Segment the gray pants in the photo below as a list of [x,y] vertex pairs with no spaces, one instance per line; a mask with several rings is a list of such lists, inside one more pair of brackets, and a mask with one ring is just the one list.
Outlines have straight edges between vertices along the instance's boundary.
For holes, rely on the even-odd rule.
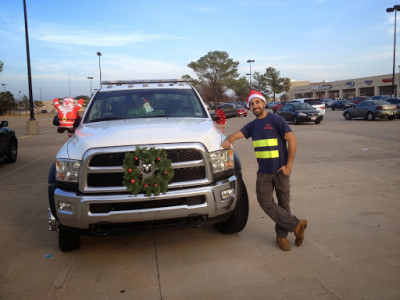
[[[300,221],[293,215],[291,215],[290,208],[290,178],[281,172],[274,174],[257,173],[256,191],[257,195],[257,199],[261,207],[275,223],[275,230],[278,237],[286,238],[289,232],[293,232]],[[274,201],[273,194],[274,188],[276,193],[278,204]]]

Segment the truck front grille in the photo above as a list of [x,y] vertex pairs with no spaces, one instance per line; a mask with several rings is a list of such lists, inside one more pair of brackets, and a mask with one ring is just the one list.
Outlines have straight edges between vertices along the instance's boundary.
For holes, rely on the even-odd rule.
[[[127,192],[126,187],[122,185],[124,170],[122,167],[125,153],[134,151],[136,147],[114,147],[108,148],[91,149],[85,154],[83,162],[81,166],[83,168],[81,174],[82,178],[80,188],[81,192],[88,193],[121,192]],[[179,145],[157,145],[145,146],[148,148],[152,147],[161,148],[165,150],[169,159],[172,161],[172,166],[174,170],[174,176],[172,180],[169,184],[168,189],[173,189],[191,187],[210,183],[213,179],[208,159],[207,150],[200,144],[194,143]]]

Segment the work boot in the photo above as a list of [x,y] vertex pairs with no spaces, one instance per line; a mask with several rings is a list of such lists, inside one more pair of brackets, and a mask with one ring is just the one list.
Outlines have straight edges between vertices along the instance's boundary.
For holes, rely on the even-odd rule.
[[300,246],[302,243],[304,239],[304,232],[307,227],[307,220],[303,219],[301,220],[300,220],[297,226],[294,231],[296,238],[295,242],[296,246]]
[[284,251],[288,251],[292,249],[291,248],[289,241],[286,238],[276,237],[276,241],[280,249]]

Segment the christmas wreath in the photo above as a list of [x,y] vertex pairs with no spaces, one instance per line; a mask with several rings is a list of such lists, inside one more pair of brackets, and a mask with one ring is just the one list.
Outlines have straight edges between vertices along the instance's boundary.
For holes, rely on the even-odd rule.
[[150,197],[152,193],[157,196],[161,193],[166,193],[169,183],[173,177],[174,173],[171,164],[171,160],[168,159],[166,152],[162,149],[157,149],[153,147],[148,150],[146,147],[142,148],[138,147],[135,151],[126,153],[123,162],[124,173],[123,180],[123,185],[127,187],[128,191],[135,195],[142,193]]

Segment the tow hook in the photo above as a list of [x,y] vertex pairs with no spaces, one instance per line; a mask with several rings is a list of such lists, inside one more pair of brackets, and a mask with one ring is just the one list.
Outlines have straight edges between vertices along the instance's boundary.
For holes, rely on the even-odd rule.
[[198,228],[204,225],[205,221],[206,221],[206,217],[201,215],[194,215],[196,216],[191,216],[187,218],[187,221],[190,226],[194,228]]

